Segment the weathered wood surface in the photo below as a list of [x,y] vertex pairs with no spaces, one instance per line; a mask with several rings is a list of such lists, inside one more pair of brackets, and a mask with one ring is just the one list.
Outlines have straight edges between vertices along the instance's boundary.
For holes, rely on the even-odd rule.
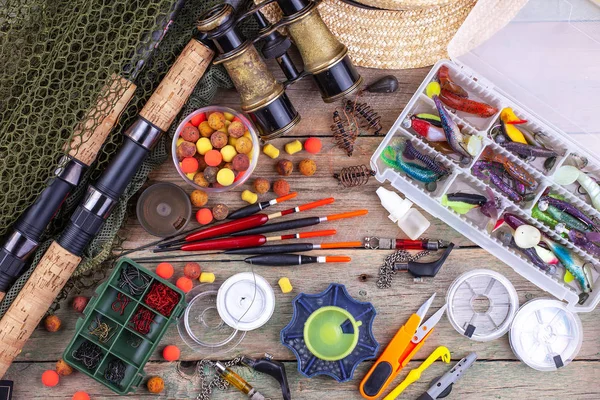
[[[276,290],[276,310],[268,325],[257,331],[249,332],[236,351],[225,358],[240,354],[259,356],[267,351],[286,363],[293,398],[298,399],[340,399],[360,399],[357,389],[358,383],[371,364],[366,362],[358,368],[352,381],[342,384],[323,377],[308,379],[297,373],[294,355],[279,343],[279,331],[291,320],[291,301],[299,292],[318,293],[334,282],[345,284],[353,298],[373,302],[378,314],[375,320],[374,333],[381,346],[385,346],[396,331],[432,292],[438,293],[430,314],[443,304],[447,288],[458,275],[474,268],[488,268],[502,273],[514,283],[521,304],[530,299],[548,295],[515,273],[512,269],[481,249],[439,220],[430,218],[432,226],[426,233],[427,237],[451,240],[462,247],[453,252],[437,278],[416,285],[408,275],[396,275],[392,289],[382,290],[376,288],[377,272],[388,251],[344,250],[334,253],[351,255],[353,261],[348,264],[286,268],[254,267],[255,271],[266,278]],[[557,373],[540,373],[519,362],[511,350],[507,336],[487,343],[473,342],[459,335],[444,318],[418,355],[401,376],[410,368],[415,368],[436,346],[445,345],[452,351],[453,363],[473,350],[477,352],[480,360],[455,387],[451,398],[478,399],[566,398],[593,399],[600,397],[600,387],[594,379],[600,372],[600,321],[596,312],[580,315],[584,329],[584,342],[576,361]],[[359,219],[338,221],[314,226],[311,230],[336,228],[339,234],[318,241],[356,240],[364,236],[403,237],[402,233],[387,217],[374,192],[379,184],[373,177],[366,186],[353,189],[342,189],[330,175],[345,166],[367,163],[381,139],[373,136],[359,137],[355,155],[349,158],[329,141],[331,113],[340,104],[326,105],[322,103],[311,81],[307,79],[289,89],[290,97],[302,115],[301,125],[294,133],[295,137],[323,136],[324,152],[312,157],[319,167],[317,174],[309,179],[295,172],[289,179],[291,187],[299,193],[298,199],[269,209],[275,211],[328,196],[337,198],[334,204],[307,212],[304,216],[326,215],[366,207],[370,214]],[[114,398],[116,394],[78,373],[62,379],[58,388],[43,388],[39,380],[42,371],[53,366],[74,333],[77,316],[66,305],[57,313],[63,321],[63,330],[52,335],[38,328],[5,377],[14,380],[16,399],[69,398],[77,390],[86,389],[94,399]],[[390,127],[429,69],[394,71],[400,82],[400,89],[396,94],[364,97],[381,113],[384,131]],[[130,397],[195,398],[200,387],[198,381],[189,382],[179,377],[174,364],[161,361],[160,346],[146,366],[147,375],[161,375],[168,384],[162,396],[150,395],[144,387],[139,389]],[[120,234],[128,238],[122,246],[127,250],[155,240],[131,216]],[[246,369],[237,370],[268,397],[281,398],[275,380]],[[218,283],[235,273],[251,270],[248,265],[241,263],[222,264],[202,262],[204,270],[216,273]],[[425,373],[422,381],[409,388],[402,398],[414,399],[426,389],[431,379],[450,368],[438,362]],[[189,193],[192,189],[184,185],[169,161],[151,174],[149,182],[170,181],[180,185]],[[204,356],[189,349],[180,339],[176,327],[171,327],[162,344],[177,344],[182,350],[182,360],[199,360]],[[274,161],[262,155],[255,175],[275,180]],[[233,209],[244,205],[237,192],[212,196],[209,205],[223,201]],[[230,91],[220,93],[214,102],[235,107],[239,105],[237,93]],[[288,276],[295,288],[291,294],[278,292],[277,279]],[[290,158],[295,163],[310,155],[303,153],[287,156],[282,147],[290,138],[273,141],[282,151],[282,157]],[[389,72],[360,69],[368,83]],[[240,392],[231,391],[215,393],[215,399],[242,399]],[[153,255],[148,251],[131,254],[132,258]],[[176,277],[180,275],[184,262],[176,262]]]

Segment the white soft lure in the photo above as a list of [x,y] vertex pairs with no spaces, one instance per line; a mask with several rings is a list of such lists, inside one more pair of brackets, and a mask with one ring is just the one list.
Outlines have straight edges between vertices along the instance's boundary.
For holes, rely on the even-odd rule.
[[562,166],[557,171],[554,178],[557,183],[564,186],[569,185],[577,181],[587,193],[595,209],[600,211],[600,186],[597,182],[574,166]]

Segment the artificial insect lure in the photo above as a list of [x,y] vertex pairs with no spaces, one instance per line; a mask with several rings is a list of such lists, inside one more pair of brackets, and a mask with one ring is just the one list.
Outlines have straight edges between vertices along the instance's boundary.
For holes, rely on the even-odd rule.
[[403,171],[408,176],[418,181],[426,183],[436,182],[441,176],[437,173],[418,164],[407,162],[402,159],[403,146],[400,148],[396,148],[392,146],[387,146],[382,153],[381,158],[385,164],[393,168]]
[[592,286],[581,261],[565,247],[553,241],[544,235],[542,235],[542,240],[556,256],[568,272],[570,272],[578,283],[583,293],[580,294],[579,304],[582,304],[589,296],[589,294],[592,290]]
[[402,155],[408,160],[417,160],[422,162],[424,166],[440,175],[441,176],[450,174],[449,170],[442,164],[436,160],[432,157],[422,153],[413,146],[411,140],[407,140],[404,145],[404,149]]
[[446,142],[446,135],[442,129],[425,120],[420,119],[413,116],[407,121],[406,125],[414,130],[418,134],[423,137],[430,142]]
[[459,85],[454,82],[451,78],[449,72],[449,68],[445,65],[440,67],[437,74],[438,78],[441,88],[449,91],[455,94],[460,97],[464,98],[468,98],[468,93]]
[[543,147],[515,142],[506,142],[500,144],[503,148],[519,156],[529,158],[543,158],[556,157],[557,153],[554,151]]
[[479,160],[473,165],[472,170],[473,175],[483,180],[488,180],[512,201],[516,203],[521,203],[525,198],[513,188],[509,184],[505,182],[497,171],[497,168],[490,162]]
[[498,109],[488,104],[461,97],[450,91],[442,88],[441,92],[439,96],[441,101],[447,106],[452,109],[485,118],[491,117],[497,113]]
[[448,112],[442,104],[438,96],[434,95],[433,100],[439,113],[446,139],[452,149],[464,157],[467,161],[468,164],[472,158],[472,157],[465,147],[465,139],[463,134]]
[[505,170],[511,177],[527,186],[528,187],[534,189],[538,186],[538,183],[530,173],[529,173],[522,167],[513,162],[504,155],[498,153],[494,153],[492,149],[488,147],[484,151],[481,156],[482,159],[488,161],[492,162],[496,162],[502,164]]

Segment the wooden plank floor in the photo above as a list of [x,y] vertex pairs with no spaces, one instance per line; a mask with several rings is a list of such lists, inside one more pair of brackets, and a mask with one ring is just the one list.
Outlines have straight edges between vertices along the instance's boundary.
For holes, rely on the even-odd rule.
[[[249,332],[238,348],[225,358],[240,354],[259,356],[266,352],[285,362],[294,399],[361,399],[356,388],[372,362],[365,362],[356,370],[353,381],[341,384],[324,377],[308,379],[298,374],[292,353],[280,344],[279,331],[291,320],[291,300],[300,292],[319,293],[332,282],[345,284],[353,298],[372,302],[378,314],[375,320],[374,333],[381,346],[385,346],[399,327],[434,292],[438,293],[431,312],[443,305],[447,288],[459,274],[475,268],[488,268],[506,275],[517,289],[521,304],[530,299],[547,295],[484,250],[477,247],[441,221],[431,218],[432,227],[426,232],[427,237],[451,240],[462,247],[453,252],[436,278],[416,285],[408,275],[396,276],[391,289],[381,290],[376,287],[377,271],[388,251],[337,251],[351,255],[354,260],[349,265],[311,266],[300,268],[282,268],[254,267],[255,271],[266,278],[276,290],[276,310],[268,324],[256,331]],[[596,378],[600,373],[600,320],[597,311],[581,315],[585,335],[582,348],[576,360],[555,374],[538,372],[521,363],[511,351],[507,336],[487,343],[473,342],[459,335],[444,318],[407,370],[416,367],[436,346],[445,345],[452,351],[452,364],[473,350],[478,353],[479,361],[455,387],[451,398],[472,399],[514,399],[533,398],[556,399],[599,399],[600,391]],[[375,194],[378,183],[373,179],[365,186],[353,190],[340,188],[331,175],[344,166],[366,163],[382,138],[370,136],[359,137],[354,157],[348,157],[331,143],[329,129],[331,113],[339,104],[325,105],[320,99],[312,82],[307,79],[289,89],[289,95],[302,116],[302,122],[294,132],[295,137],[323,136],[324,148],[322,153],[313,157],[319,168],[315,177],[304,177],[296,172],[289,179],[292,189],[299,193],[296,203],[312,201],[327,196],[335,196],[336,202],[324,209],[306,214],[317,215],[361,208],[369,208],[369,214],[359,220],[345,220],[325,225],[338,230],[335,240],[356,240],[364,236],[402,237],[402,233],[387,217]],[[77,315],[65,304],[58,313],[63,322],[61,331],[53,334],[38,329],[4,378],[15,380],[15,399],[68,399],[76,390],[87,390],[93,399],[115,398],[116,394],[79,373],[63,378],[56,388],[44,388],[40,382],[41,372],[52,368],[74,333]],[[176,327],[172,326],[146,367],[147,375],[160,375],[166,380],[166,390],[159,396],[149,394],[143,386],[131,394],[131,398],[148,398],[188,399],[197,397],[200,382],[183,380],[176,372],[175,364],[162,361],[159,352],[166,343],[179,345],[184,360],[199,360],[206,356],[188,349],[179,337]],[[393,71],[401,83],[396,94],[364,97],[381,114],[384,132],[390,127],[425,76],[429,69]],[[132,215],[121,232],[127,239],[123,246],[128,249],[155,240],[140,227]],[[274,380],[247,369],[238,369],[241,375],[272,399],[280,398],[279,389]],[[450,367],[437,362],[425,373],[422,381],[411,386],[401,398],[414,399],[426,390],[430,381]],[[218,283],[236,273],[251,270],[243,263],[221,264],[202,263],[204,270],[216,273]],[[148,184],[169,180],[180,185],[189,193],[193,189],[183,185],[169,160],[151,175]],[[243,205],[237,192],[212,196],[209,203],[224,202],[234,209]],[[255,176],[275,179],[272,160],[262,155]],[[235,91],[218,93],[215,103],[237,107],[239,103]],[[295,287],[291,294],[282,294],[276,286],[280,276],[288,276]],[[215,399],[244,399],[238,391],[214,392]],[[389,72],[361,69],[367,83]],[[290,157],[295,163],[309,154],[299,153]],[[280,149],[290,138],[273,141]],[[176,277],[181,275],[182,263],[176,263]],[[136,256],[152,254],[144,250]]]

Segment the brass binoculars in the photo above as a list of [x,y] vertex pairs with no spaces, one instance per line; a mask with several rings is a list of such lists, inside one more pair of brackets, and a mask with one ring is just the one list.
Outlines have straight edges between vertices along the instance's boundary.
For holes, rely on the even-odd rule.
[[[354,92],[362,84],[362,78],[353,65],[347,53],[347,48],[334,37],[323,21],[317,9],[317,3],[312,0],[267,0],[236,17],[233,6],[225,3],[217,5],[206,11],[200,18],[197,27],[203,39],[211,41],[219,55],[215,60],[214,64],[223,64],[241,97],[242,110],[247,113],[261,130],[261,138],[266,141],[280,136],[292,130],[300,120],[300,116],[285,93],[285,88],[308,75],[312,76],[318,87],[325,102],[332,102]],[[264,41],[262,52],[265,58],[276,59],[286,78],[286,82],[279,82],[272,74],[254,45],[259,41]],[[253,15],[261,29],[257,37],[251,40],[244,37],[239,28],[240,22]],[[262,8],[273,2],[277,3],[283,12],[283,18],[272,26],[261,13]],[[298,70],[288,54],[292,41],[298,49],[304,64],[303,72]],[[279,28],[284,28],[288,35],[279,34]]]

